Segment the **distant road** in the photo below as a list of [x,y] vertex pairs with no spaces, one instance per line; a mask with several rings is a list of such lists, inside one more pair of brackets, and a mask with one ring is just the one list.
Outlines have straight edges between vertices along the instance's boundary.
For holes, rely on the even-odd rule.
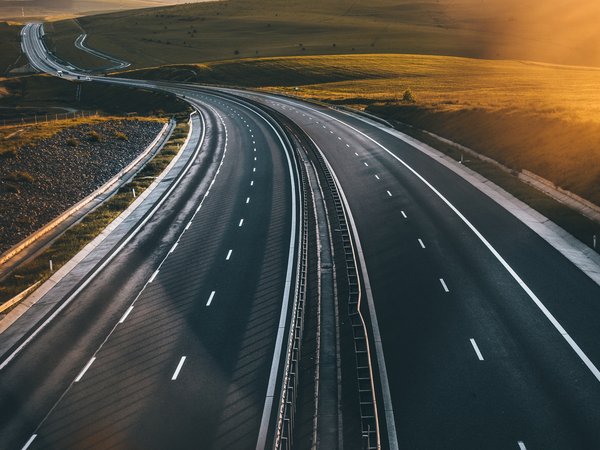
[[107,60],[115,63],[115,65],[104,70],[118,70],[123,69],[131,65],[129,62],[121,60],[102,52],[90,48],[85,45],[85,41],[87,37],[86,33],[79,35],[75,42],[75,47],[90,54],[99,58]]
[[[280,142],[261,118],[239,105],[234,98],[247,98],[279,111],[298,124],[323,152],[345,195],[362,268],[363,310],[369,321],[383,448],[538,449],[600,449],[600,286],[590,278],[600,272],[597,256],[587,256],[578,245],[565,240],[554,246],[540,236],[554,236],[555,230],[484,180],[469,180],[401,137],[359,116],[274,95],[170,83],[91,77],[95,80],[158,88],[177,93],[196,103],[208,120],[206,151],[222,158],[225,138],[230,146],[207,201],[179,242],[177,236],[204,194],[196,187],[208,182],[200,167],[164,211],[165,222],[157,221],[114,266],[94,282],[83,300],[2,372],[1,431],[17,447],[36,434],[30,448],[124,447],[161,448],[254,448],[273,350],[291,231],[291,178]],[[47,57],[33,25],[28,25],[24,48],[36,68],[72,79],[78,72]],[[148,279],[152,279],[123,323],[119,319]],[[179,243],[155,277],[154,270],[175,242]],[[261,153],[253,160],[254,147]]]

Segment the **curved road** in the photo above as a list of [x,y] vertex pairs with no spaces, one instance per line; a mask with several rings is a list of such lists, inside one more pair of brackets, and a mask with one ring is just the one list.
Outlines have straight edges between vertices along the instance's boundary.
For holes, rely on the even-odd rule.
[[[24,399],[43,388],[66,394],[43,422],[50,407],[31,398],[17,413],[10,414],[15,446],[35,432],[40,447],[65,448],[73,443],[127,443],[131,446],[160,448],[167,435],[172,447],[254,448],[259,427],[258,399],[264,394],[276,328],[290,228],[290,176],[285,167],[281,145],[266,125],[229,98],[233,95],[269,105],[295,121],[322,151],[338,179],[354,222],[355,241],[362,250],[363,286],[369,297],[363,308],[370,318],[370,337],[376,351],[377,385],[385,448],[600,449],[600,324],[600,286],[593,279],[600,270],[596,256],[587,257],[578,246],[562,241],[558,250],[539,234],[553,234],[553,228],[538,222],[536,232],[516,217],[526,215],[517,203],[469,181],[391,131],[360,117],[273,95],[203,89],[187,85],[119,80],[115,81],[170,90],[201,102],[204,113],[223,116],[206,121],[215,127],[206,148],[218,153],[227,127],[231,148],[224,160],[225,177],[218,177],[204,207],[152,283],[148,284],[125,322],[118,325],[98,352],[98,340],[109,327],[101,316],[85,329],[106,327],[87,338],[86,349],[68,344],[65,369],[44,344],[34,345],[1,373],[3,386],[14,386],[24,377],[32,380],[20,388]],[[133,296],[152,274],[151,263],[129,275],[126,261],[113,275],[109,271],[94,283],[97,295],[114,298],[113,276],[123,285],[110,317],[113,326]],[[131,247],[130,253],[146,252],[159,262],[188,219],[184,205],[196,205],[202,193],[189,188],[171,210],[172,237],[159,246],[156,235]],[[248,128],[258,132],[266,157],[262,167],[264,191],[256,198],[255,225],[246,229],[244,197],[254,164],[249,148]],[[24,48],[42,71],[62,70],[60,64],[45,60],[33,40],[24,40]],[[278,294],[260,303],[260,280],[276,283]],[[70,383],[94,353],[97,357],[78,383]],[[49,382],[63,387],[42,388],[36,373],[51,374]],[[199,360],[185,359],[176,380],[170,381],[183,356],[202,355]],[[120,417],[118,430],[107,426],[114,423],[113,415]],[[211,306],[201,305],[215,291]],[[7,409],[2,407],[3,431]],[[54,333],[68,333],[58,325]],[[586,263],[590,276],[579,268]],[[47,363],[37,367],[38,356]]]

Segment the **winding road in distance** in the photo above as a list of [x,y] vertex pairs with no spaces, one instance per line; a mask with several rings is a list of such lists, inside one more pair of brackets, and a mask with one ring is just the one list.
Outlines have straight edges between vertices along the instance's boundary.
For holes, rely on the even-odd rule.
[[[364,301],[361,308],[368,321],[382,448],[460,449],[600,449],[600,294],[598,257],[585,255],[577,244],[557,237],[555,230],[503,193],[428,154],[428,150],[387,127],[360,116],[275,95],[172,83],[90,77],[94,81],[142,86],[172,92],[189,100],[202,116],[205,135],[198,158],[160,211],[79,297],[0,371],[0,433],[4,448],[271,448],[276,409],[298,253],[301,186],[291,143],[271,119],[271,108],[294,121],[324,154],[341,189],[359,258]],[[23,31],[23,47],[35,68],[71,79],[79,74],[45,54],[39,26],[29,24]]]

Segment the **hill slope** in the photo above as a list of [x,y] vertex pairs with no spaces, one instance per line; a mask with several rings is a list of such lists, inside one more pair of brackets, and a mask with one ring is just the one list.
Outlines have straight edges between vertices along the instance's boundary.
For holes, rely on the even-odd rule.
[[[556,63],[600,66],[600,3],[595,0],[581,0],[574,8],[569,0],[439,0],[435,2],[419,0],[374,0],[368,1],[324,0],[228,0],[128,11],[80,18],[79,22],[89,35],[88,44],[133,63],[135,68],[174,63],[188,63],[244,57],[314,55],[348,53],[413,53],[500,59],[522,59]],[[50,30],[57,42],[73,42],[77,34],[74,27],[65,22],[57,22]],[[68,44],[60,44],[57,49],[60,54]]]

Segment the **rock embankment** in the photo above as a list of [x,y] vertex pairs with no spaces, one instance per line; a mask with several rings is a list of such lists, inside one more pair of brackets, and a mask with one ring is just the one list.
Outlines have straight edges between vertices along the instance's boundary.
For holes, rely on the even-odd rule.
[[112,120],[103,122],[79,125],[59,131],[53,136],[22,147],[17,152],[0,156],[0,255],[97,189],[124,168],[151,143],[163,126],[160,122],[129,120]]

